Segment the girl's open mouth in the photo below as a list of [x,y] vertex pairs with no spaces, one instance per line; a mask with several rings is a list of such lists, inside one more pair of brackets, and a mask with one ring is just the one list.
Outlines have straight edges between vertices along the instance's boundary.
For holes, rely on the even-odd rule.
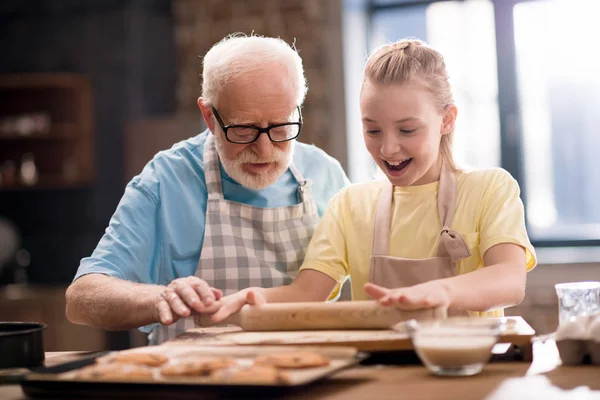
[[401,171],[407,167],[411,162],[413,158],[410,158],[398,163],[391,163],[387,161],[383,160],[386,167],[389,171]]

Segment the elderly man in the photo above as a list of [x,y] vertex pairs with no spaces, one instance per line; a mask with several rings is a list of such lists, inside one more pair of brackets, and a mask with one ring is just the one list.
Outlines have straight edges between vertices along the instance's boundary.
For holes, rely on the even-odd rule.
[[150,344],[160,343],[194,326],[191,312],[210,312],[223,294],[230,294],[251,286],[272,287],[290,283],[303,260],[306,247],[330,198],[349,182],[338,162],[316,147],[296,142],[302,127],[301,106],[307,91],[302,62],[296,51],[279,38],[227,37],[214,46],[204,57],[202,97],[197,101],[209,130],[157,154],[128,185],[104,235],[92,255],[82,260],[74,280],[67,292],[67,317],[73,322],[117,331],[137,327],[150,334]]

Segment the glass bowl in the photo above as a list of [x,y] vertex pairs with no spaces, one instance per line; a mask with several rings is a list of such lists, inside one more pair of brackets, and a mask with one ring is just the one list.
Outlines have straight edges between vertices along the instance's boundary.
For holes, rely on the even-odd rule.
[[559,309],[559,323],[562,324],[573,318],[586,315],[592,315],[600,311],[600,282],[596,281],[585,281],[583,282],[574,282],[560,283],[555,285],[555,289],[558,297]]
[[437,375],[448,376],[468,376],[478,374],[490,359],[492,349],[497,342],[500,335],[506,328],[507,324],[505,318],[485,318],[451,317],[446,319],[417,321],[411,320],[406,322],[406,329],[411,339],[413,347],[421,360],[428,370]]

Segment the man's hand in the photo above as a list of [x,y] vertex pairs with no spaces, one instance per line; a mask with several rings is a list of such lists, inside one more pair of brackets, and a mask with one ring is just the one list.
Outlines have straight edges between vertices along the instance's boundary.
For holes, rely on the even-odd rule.
[[170,325],[179,319],[189,317],[193,311],[206,313],[215,312],[219,307],[218,301],[222,296],[222,291],[211,287],[203,280],[195,276],[187,277],[174,280],[167,286],[166,286],[154,302],[154,310],[157,320],[163,325]]
[[264,304],[267,302],[264,296],[259,291],[259,289],[253,288],[249,288],[228,296],[223,297],[219,302],[220,306],[218,310],[210,319],[214,322],[221,322],[231,315],[237,312],[246,304],[257,305]]
[[432,281],[408,287],[393,289],[389,289],[370,283],[365,284],[365,293],[378,301],[381,305],[388,306],[394,306],[401,309],[418,309],[445,306],[449,306],[450,302],[450,295],[447,288],[443,284],[438,281]]

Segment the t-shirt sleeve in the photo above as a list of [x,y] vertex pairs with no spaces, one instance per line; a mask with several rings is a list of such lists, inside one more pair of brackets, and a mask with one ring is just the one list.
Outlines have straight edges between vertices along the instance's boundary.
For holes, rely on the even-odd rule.
[[157,236],[156,232],[159,198],[135,178],[127,186],[124,194],[101,239],[90,257],[82,258],[74,280],[86,274],[97,273],[135,282],[148,284],[157,283],[158,277],[152,272],[157,252]]
[[349,274],[344,227],[337,216],[340,215],[342,204],[340,193],[332,199],[309,244],[305,258],[300,270],[310,269],[319,271],[329,276],[341,285],[345,281]]
[[520,198],[520,189],[518,183],[507,171],[500,170],[496,175],[489,180],[488,188],[484,192],[480,217],[480,242],[479,249],[482,256],[493,246],[503,243],[512,243],[522,246],[526,251],[526,261],[527,271],[533,269],[537,263],[535,251],[528,237],[525,224],[524,206]]

